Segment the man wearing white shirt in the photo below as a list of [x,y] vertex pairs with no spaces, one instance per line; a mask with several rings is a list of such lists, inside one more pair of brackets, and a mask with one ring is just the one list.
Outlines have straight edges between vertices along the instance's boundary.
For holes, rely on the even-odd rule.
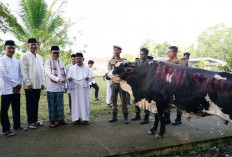
[[[70,60],[71,63],[66,66],[66,75],[68,75],[68,70],[69,72],[70,67],[76,64],[76,54],[72,54]],[[70,112],[71,114],[71,93],[69,87],[67,87],[67,91],[69,99],[69,104]]]
[[0,81],[1,101],[1,116],[2,134],[6,135],[7,136],[11,136],[16,135],[10,129],[10,124],[8,114],[8,110],[11,103],[13,115],[14,128],[16,130],[22,130],[24,131],[28,129],[22,126],[21,127],[20,118],[20,90],[22,86],[21,81],[22,83],[22,77],[21,73],[19,60],[18,60],[12,57],[15,53],[15,45],[14,41],[10,40],[6,40],[4,47],[4,50],[6,55],[2,57],[0,57]]
[[186,61],[186,66],[191,67],[192,67],[192,63],[190,61],[189,63],[190,53],[189,52],[185,52],[183,55],[183,57]]
[[[95,101],[101,101],[98,97],[99,87],[93,78],[92,81],[89,82],[90,87],[93,87],[95,90]],[[89,60],[88,63],[88,65],[91,71],[92,74],[93,72],[93,67],[94,61],[93,60]]]
[[71,85],[71,98],[72,104],[71,102],[72,108],[71,112],[72,120],[73,122],[74,120],[74,125],[81,123],[80,119],[82,120],[84,125],[88,125],[89,123],[90,110],[91,90],[89,84],[92,78],[92,74],[91,71],[88,66],[87,66],[83,64],[84,59],[82,53],[77,53],[76,56],[76,61],[77,63],[69,69],[68,76],[67,75],[68,80]]
[[28,40],[28,44],[29,52],[23,54],[20,60],[21,71],[23,76],[23,86],[25,90],[26,98],[26,108],[28,120],[28,124],[30,129],[36,129],[37,126],[42,126],[43,124],[44,123],[38,121],[38,105],[40,97],[41,90],[45,89],[44,88],[44,75],[43,62],[43,58],[38,54],[37,53],[38,44],[35,38],[31,38]]
[[65,91],[66,92],[67,91],[66,84],[66,75],[64,66],[63,62],[59,59],[60,51],[59,47],[57,46],[52,46],[51,49],[51,58],[46,61],[45,64],[45,70],[47,86],[47,97],[49,112],[49,118],[51,125],[50,124],[51,129],[56,127],[56,122],[57,122],[62,125],[67,125],[68,123],[63,119],[65,119],[64,112],[64,101],[63,96]]

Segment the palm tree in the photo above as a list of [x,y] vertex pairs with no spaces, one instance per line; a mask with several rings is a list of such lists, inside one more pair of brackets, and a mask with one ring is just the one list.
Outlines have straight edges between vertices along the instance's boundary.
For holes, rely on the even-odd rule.
[[54,45],[58,45],[62,47],[71,44],[71,43],[67,36],[67,30],[71,24],[63,19],[60,15],[62,12],[62,6],[67,2],[62,1],[58,8],[54,12],[54,6],[60,0],[54,0],[49,9],[47,3],[43,0],[20,0],[20,9],[17,16],[13,15],[10,10],[8,5],[0,3],[0,29],[4,32],[8,32],[12,34],[19,42],[23,43],[20,48],[22,52],[26,52],[26,47],[27,39],[33,37],[37,39],[39,46],[39,52],[42,56],[46,54],[44,53],[49,51],[50,46]]

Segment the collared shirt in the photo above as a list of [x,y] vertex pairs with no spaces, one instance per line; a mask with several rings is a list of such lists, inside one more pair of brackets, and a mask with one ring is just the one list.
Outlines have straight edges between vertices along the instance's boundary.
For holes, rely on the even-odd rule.
[[170,59],[166,61],[173,64],[180,64],[181,62],[181,60],[177,58],[174,60],[175,59]]
[[188,61],[188,67],[193,67],[193,64],[192,63]]
[[20,68],[20,64],[19,60],[15,59],[16,58],[11,58],[7,56],[2,56],[4,57],[0,57],[0,94],[2,95],[6,95],[13,94],[13,88],[22,82],[22,77]]
[[[71,66],[72,68],[73,64],[68,64],[65,69],[66,70],[66,74],[68,74],[68,72]],[[74,65],[75,65],[75,64],[74,63]]]
[[[89,89],[89,82],[93,81],[92,80],[93,75],[89,67],[84,64],[83,64],[80,66],[79,66],[76,64],[70,68],[69,71],[67,78],[71,78],[70,77],[74,80],[68,83],[71,87],[72,88],[76,86],[81,86],[85,88],[88,87]],[[86,77],[89,77],[88,81],[85,80]]]
[[23,76],[23,85],[24,89],[27,89],[27,86],[32,85],[33,87],[33,89],[41,89],[41,86],[44,85],[44,75],[43,62],[43,58],[38,54],[36,54],[36,55],[30,52],[26,52],[28,53],[23,54],[20,60],[21,71]]
[[50,59],[45,62],[45,67],[46,83],[47,86],[46,87],[47,91],[52,92],[64,92],[64,88],[66,88],[66,83],[63,83],[59,82],[60,77],[61,78],[65,78],[63,77],[62,77],[60,68],[64,67],[63,62],[60,60],[55,60],[56,65],[57,69],[57,76],[56,76],[52,74],[51,65]]
[[109,71],[113,69],[116,63],[126,60],[127,59],[121,58],[119,60],[115,60],[114,58],[110,60],[108,64],[108,69]]
[[140,59],[137,59],[135,63],[136,66],[140,65],[147,62],[148,61],[150,60],[146,59],[145,61],[141,61]]

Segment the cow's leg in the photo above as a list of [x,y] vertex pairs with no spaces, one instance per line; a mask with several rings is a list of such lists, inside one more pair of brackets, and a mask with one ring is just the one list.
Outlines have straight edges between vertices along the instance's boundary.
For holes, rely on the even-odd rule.
[[155,116],[154,114],[155,118],[154,125],[152,126],[148,132],[148,134],[151,134],[149,135],[155,134],[156,130],[157,132],[159,122],[159,118],[158,113],[155,113]]
[[162,112],[158,113],[158,114],[160,121],[160,131],[156,136],[156,137],[160,137],[161,136],[162,137],[164,135],[165,131],[165,126],[166,122],[165,119],[164,112]]

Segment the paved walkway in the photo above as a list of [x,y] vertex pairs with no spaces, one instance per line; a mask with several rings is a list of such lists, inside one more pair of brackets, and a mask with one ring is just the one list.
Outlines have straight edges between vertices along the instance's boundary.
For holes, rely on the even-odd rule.
[[140,125],[139,122],[132,122],[128,125],[123,124],[121,117],[117,123],[108,123],[108,119],[93,119],[91,125],[87,126],[80,125],[74,126],[71,124],[57,128],[52,129],[47,126],[41,127],[36,130],[30,130],[26,132],[17,132],[17,136],[8,138],[0,135],[0,157],[7,156],[7,157],[14,156],[34,156],[42,157],[63,156],[78,156],[82,157],[87,156],[93,157],[98,156],[107,156],[117,154],[122,154],[126,152],[132,152],[164,147],[186,143],[223,137],[232,136],[232,125],[225,126],[222,122],[220,118],[212,116],[198,119],[193,119],[189,122],[184,120],[182,125],[178,126],[167,125],[165,137],[158,139],[151,135],[148,135],[147,132],[152,123],[145,125]]

